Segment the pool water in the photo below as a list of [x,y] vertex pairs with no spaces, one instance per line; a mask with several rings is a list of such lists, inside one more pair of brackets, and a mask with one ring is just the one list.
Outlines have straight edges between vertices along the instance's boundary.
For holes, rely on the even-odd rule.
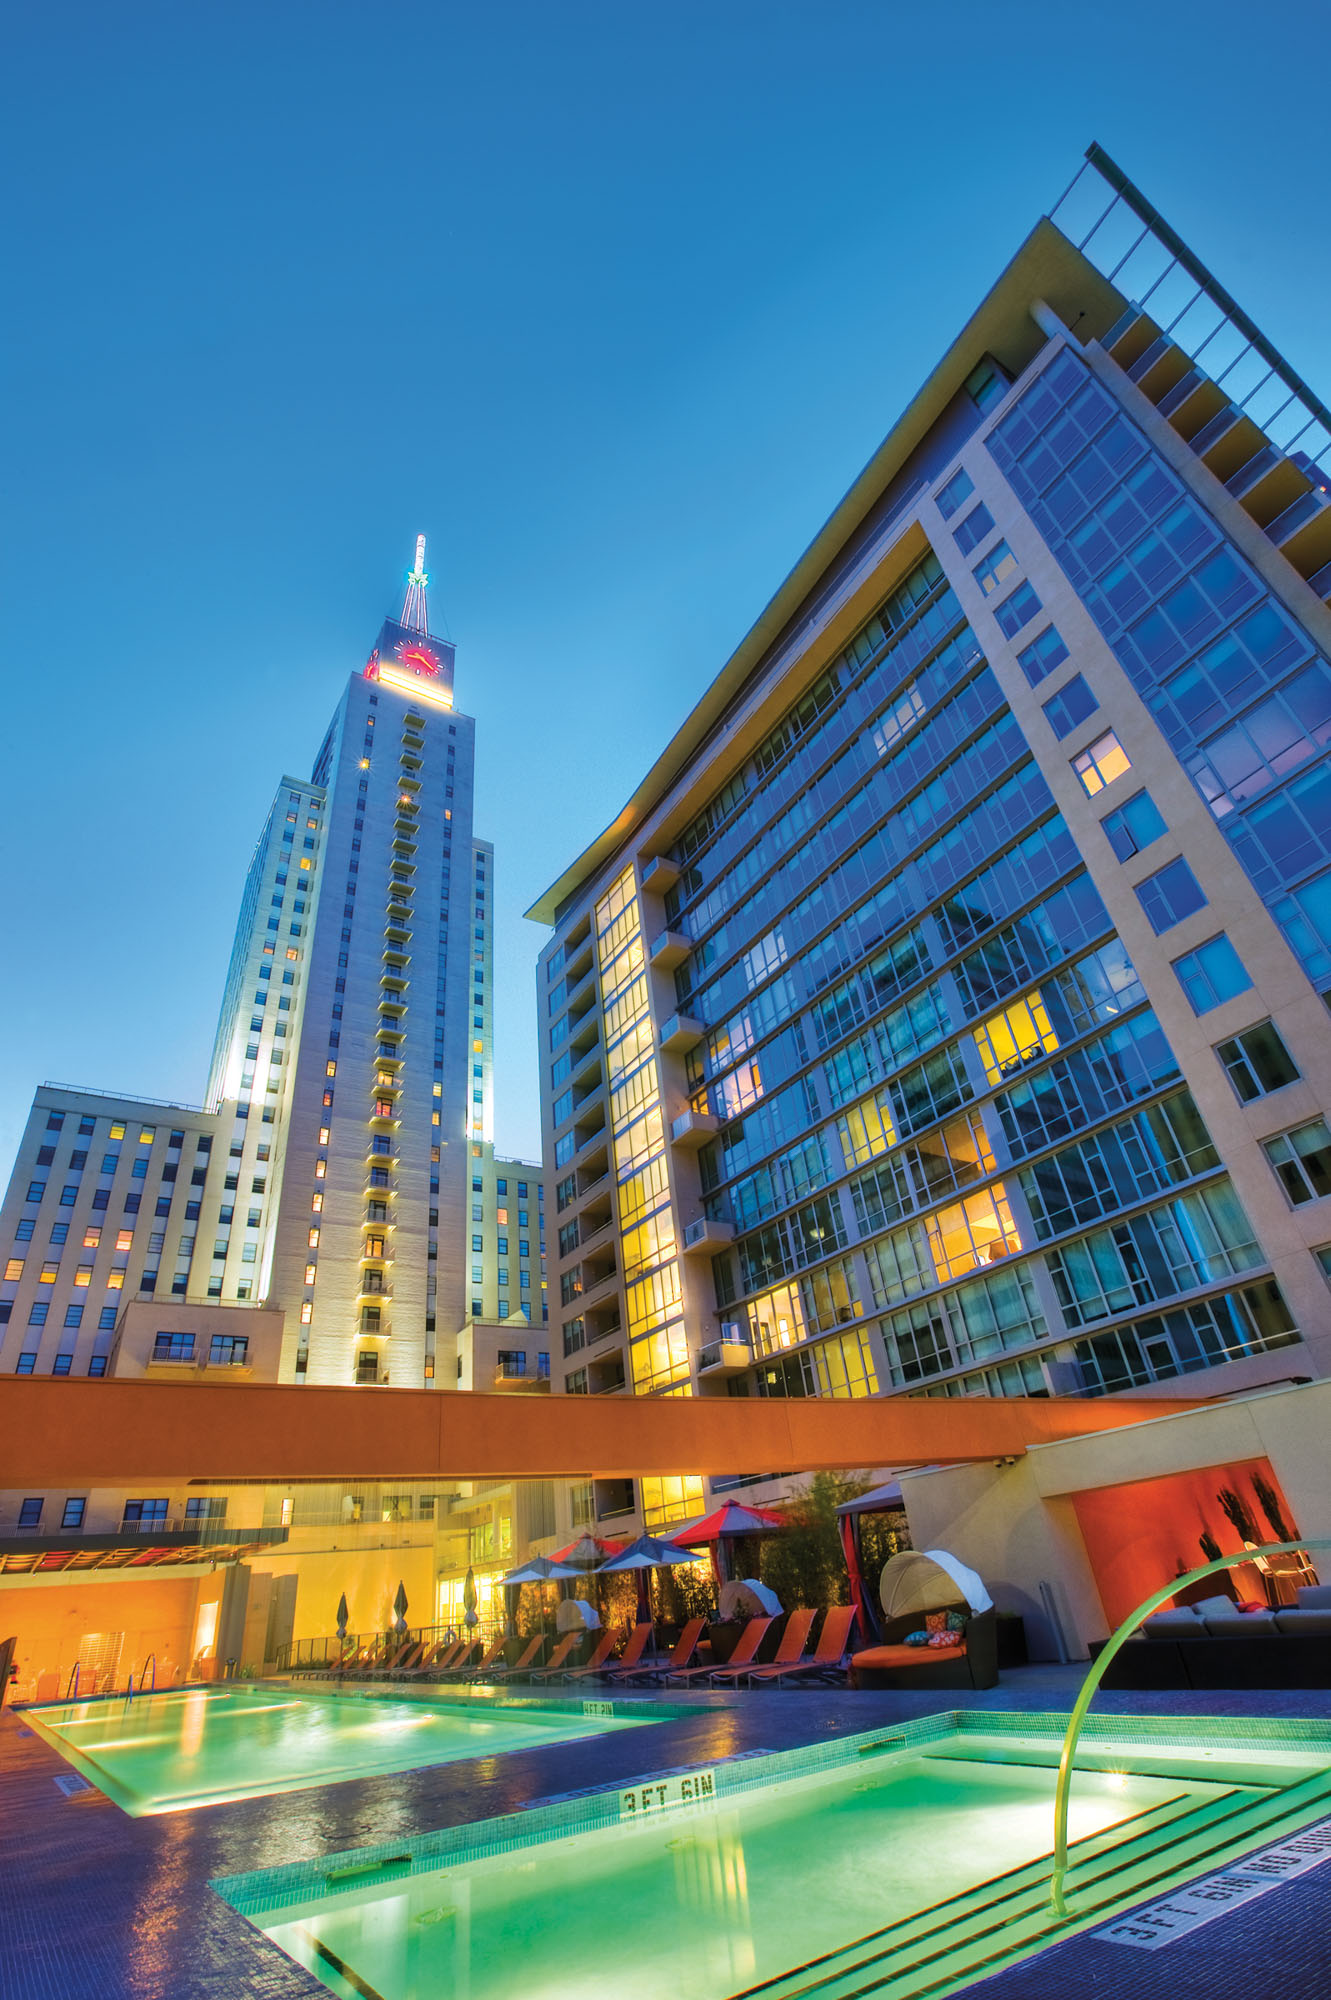
[[279,1685],[227,1685],[122,1699],[101,1699],[28,1708],[24,1718],[82,1773],[131,1815],[138,1816],[282,1792],[521,1749],[538,1748],[650,1723],[680,1711],[659,1705],[533,1700],[512,1702],[461,1695],[454,1700],[307,1692]]
[[[773,1981],[773,2000],[811,1990],[839,1994],[942,1992],[952,1939],[923,1948],[933,1970],[917,1988],[908,1952],[866,1959],[865,1939],[971,1895],[971,1962],[987,1969],[1044,1941],[1058,1736],[953,1731],[910,1742],[911,1725],[889,1742],[856,1740],[831,1764],[782,1778],[810,1754],[792,1751],[717,1770],[712,1796],[645,1814],[620,1793],[543,1810],[535,1819],[581,1813],[585,1830],[558,1833],[524,1821],[495,1821],[403,1843],[401,1852],[368,1850],[213,1885],[343,2000],[421,2000],[447,1994],[477,2000],[586,2000],[587,1993],[631,1993],[634,2000],[721,2000]],[[1195,1743],[1172,1760],[1160,1747],[1125,1744],[1091,1744],[1074,1781],[1070,1835],[1107,1875],[1118,1869],[1116,1842],[1148,1844],[1210,1817],[1211,1826],[1265,1807],[1282,1789],[1325,1773],[1331,1750],[1251,1746],[1252,1764]],[[999,1877],[1030,1884],[999,1920],[983,1912]],[[1034,1923],[1033,1944],[1016,1935]]]

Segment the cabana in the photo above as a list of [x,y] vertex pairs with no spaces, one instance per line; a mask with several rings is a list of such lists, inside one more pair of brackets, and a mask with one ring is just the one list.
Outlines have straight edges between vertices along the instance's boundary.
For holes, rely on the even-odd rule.
[[991,1598],[979,1576],[946,1550],[901,1551],[884,1566],[879,1585],[881,1643],[855,1654],[851,1661],[851,1681],[855,1687],[931,1688],[993,1687],[998,1681],[995,1614]]
[[880,1637],[880,1620],[873,1593],[865,1583],[862,1535],[864,1516],[905,1512],[900,1482],[894,1480],[857,1496],[837,1507],[838,1526],[849,1579],[851,1601],[857,1612],[860,1631],[871,1641]]

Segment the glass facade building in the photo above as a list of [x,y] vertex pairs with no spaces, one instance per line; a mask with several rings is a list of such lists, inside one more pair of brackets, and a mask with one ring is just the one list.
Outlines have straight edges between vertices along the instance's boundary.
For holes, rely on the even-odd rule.
[[[567,870],[530,913],[555,927],[539,974],[545,1144],[552,1199],[551,1341],[557,1390],[755,1397],[1101,1395],[1202,1373],[1215,1394],[1330,1370],[1323,1123],[1331,1085],[1331,513],[1322,407],[1275,356],[1279,403],[1246,401],[1154,291],[1134,297],[1049,220],[1041,222],[612,828]],[[1255,331],[1186,250],[1192,290],[1224,332]],[[602,1512],[642,1514],[646,1497],[614,1492]]]

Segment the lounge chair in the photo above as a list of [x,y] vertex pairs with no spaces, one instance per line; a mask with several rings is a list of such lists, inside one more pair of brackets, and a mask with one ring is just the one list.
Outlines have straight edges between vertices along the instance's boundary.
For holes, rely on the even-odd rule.
[[[542,1632],[530,1641],[517,1660],[510,1665],[496,1665],[487,1670],[486,1678],[504,1680],[525,1675],[536,1662],[545,1645],[545,1636]],[[580,1637],[580,1632],[566,1636],[574,1640]]]
[[582,1641],[585,1631],[575,1631],[565,1635],[560,1639],[546,1667],[531,1669],[527,1677],[533,1682],[551,1679],[562,1672],[570,1655]]
[[456,1660],[434,1677],[441,1680],[468,1682],[487,1676],[490,1670],[502,1654],[506,1642],[503,1637],[496,1638],[477,1663],[468,1666],[465,1655]]
[[460,1651],[458,1642],[440,1642],[432,1644],[423,1644],[418,1658],[413,1661],[408,1659],[395,1672],[394,1677],[421,1678],[432,1670],[452,1661]]
[[666,1677],[683,1671],[696,1654],[706,1623],[705,1618],[697,1617],[687,1621],[667,1661],[654,1667],[631,1669],[612,1677],[633,1681],[661,1683]]
[[[596,1654],[582,1667],[566,1670],[563,1677],[567,1682],[595,1674],[601,1679],[610,1681],[625,1679],[637,1669],[654,1629],[650,1621],[636,1625],[626,1642],[623,1652],[617,1660],[607,1660],[598,1645]],[[612,1645],[616,1635],[610,1635]]]
[[398,1653],[387,1670],[392,1677],[407,1675],[419,1670],[427,1651],[427,1644],[421,1640],[412,1643]]
[[[610,1628],[602,1633],[588,1659],[582,1666],[574,1668],[561,1668],[559,1676],[561,1680],[568,1681],[581,1676],[596,1674],[606,1662],[622,1634],[615,1629]],[[553,1667],[542,1672],[539,1678],[547,1678],[554,1672]]]
[[721,1668],[710,1665],[668,1670],[666,1677],[669,1684],[688,1684],[695,1678],[712,1680],[718,1672],[733,1674],[746,1669],[754,1660],[761,1642],[774,1621],[772,1615],[749,1619],[739,1636],[729,1661]]
[[792,1667],[800,1662],[816,1615],[816,1609],[798,1609],[790,1614],[782,1637],[770,1667],[761,1669],[749,1664],[733,1661],[712,1671],[711,1678],[714,1685],[729,1681],[738,1684],[741,1677],[751,1681],[758,1673],[771,1674],[774,1670]]
[[830,1680],[845,1671],[856,1614],[854,1606],[834,1606],[827,1611],[816,1648],[810,1656],[782,1664],[779,1653],[774,1663],[749,1670],[749,1685],[781,1684],[788,1678],[818,1678]]

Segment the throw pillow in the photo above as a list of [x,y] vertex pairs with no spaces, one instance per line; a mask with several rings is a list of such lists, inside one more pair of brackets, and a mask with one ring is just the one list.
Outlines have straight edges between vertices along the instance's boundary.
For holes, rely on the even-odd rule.
[[960,1634],[954,1631],[945,1630],[931,1634],[927,1642],[931,1649],[940,1649],[955,1648],[962,1643]]
[[966,1615],[958,1611],[952,1610],[946,1614],[946,1630],[956,1633],[964,1632],[968,1621]]
[[906,1635],[903,1643],[909,1646],[926,1646],[930,1641],[930,1634],[924,1630],[918,1630]]
[[930,1633],[936,1633],[947,1629],[948,1614],[944,1611],[935,1611],[926,1614],[925,1623],[926,1630]]

